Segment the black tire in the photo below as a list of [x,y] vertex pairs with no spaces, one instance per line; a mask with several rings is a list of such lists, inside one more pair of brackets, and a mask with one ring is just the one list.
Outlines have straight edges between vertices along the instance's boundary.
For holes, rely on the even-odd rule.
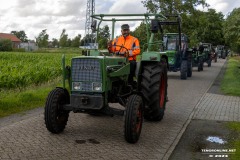
[[56,88],[50,92],[47,98],[45,106],[45,112],[44,112],[46,128],[51,132],[56,134],[61,132],[64,130],[68,120],[69,115],[69,111],[66,111],[61,108],[61,105],[65,104],[69,104],[70,99],[69,94],[67,91],[67,90],[60,88]]
[[217,57],[216,55],[214,59],[215,63],[217,62]]
[[203,67],[204,63],[202,58],[200,58],[199,61],[200,67],[200,71],[203,71]]
[[143,101],[141,96],[135,94],[130,96],[126,105],[125,118],[124,132],[125,140],[130,143],[136,143],[138,140],[141,133],[143,118]]
[[192,62],[190,61],[188,61],[187,75],[187,77],[192,77]]
[[208,63],[208,67],[211,67],[211,61],[213,60],[209,59],[208,58],[208,62],[206,63]]
[[187,67],[188,69],[187,64],[187,60],[182,60],[181,64],[180,77],[180,78],[185,80],[186,78],[187,80],[187,69],[188,71]]
[[167,99],[167,69],[166,64],[167,63],[163,62],[160,64],[148,64],[144,66],[143,67],[142,79],[141,86],[141,91],[143,95],[145,101],[144,117],[146,120],[153,121],[161,121],[164,115],[164,112]]
[[222,53],[222,59],[225,59],[226,58],[226,54],[224,53]]
[[201,64],[199,59],[198,64],[198,72],[202,71],[201,70]]

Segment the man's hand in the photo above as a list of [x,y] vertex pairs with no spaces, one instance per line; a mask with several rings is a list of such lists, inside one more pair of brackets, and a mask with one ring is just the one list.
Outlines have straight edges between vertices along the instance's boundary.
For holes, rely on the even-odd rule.
[[117,54],[122,56],[127,57],[129,56],[129,52],[127,51],[123,51],[125,52],[117,52]]

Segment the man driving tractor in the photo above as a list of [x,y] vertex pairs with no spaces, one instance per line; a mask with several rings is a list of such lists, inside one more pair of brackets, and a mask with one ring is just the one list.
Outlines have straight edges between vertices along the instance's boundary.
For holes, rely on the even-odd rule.
[[130,33],[129,25],[128,24],[124,24],[121,26],[121,30],[122,36],[116,38],[108,43],[108,49],[110,53],[113,53],[117,55],[127,56],[128,54],[128,59],[130,63],[130,72],[128,80],[129,84],[133,84],[133,77],[135,76],[136,64],[136,56],[140,54],[140,50],[139,41],[136,37],[131,36]]

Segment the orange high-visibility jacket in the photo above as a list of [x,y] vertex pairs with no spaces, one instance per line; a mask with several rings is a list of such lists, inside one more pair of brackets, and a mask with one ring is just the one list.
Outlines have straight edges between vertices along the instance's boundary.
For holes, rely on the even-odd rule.
[[119,36],[121,37],[115,38],[112,42],[112,46],[111,50],[113,53],[118,52],[122,53],[127,51],[126,50],[126,49],[120,46],[122,46],[122,45],[128,49],[129,53],[129,61],[134,60],[136,60],[136,56],[140,54],[140,50],[139,41],[138,39],[130,35],[128,35],[125,39],[124,36]]

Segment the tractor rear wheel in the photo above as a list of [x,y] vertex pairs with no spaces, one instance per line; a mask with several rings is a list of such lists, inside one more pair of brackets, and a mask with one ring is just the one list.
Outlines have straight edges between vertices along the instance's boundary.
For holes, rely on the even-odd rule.
[[200,58],[199,61],[200,67],[200,71],[203,71],[203,64],[204,66],[203,58]]
[[125,140],[130,143],[136,143],[138,140],[141,132],[143,119],[143,101],[141,96],[134,94],[135,95],[131,95],[128,99],[128,101],[126,105],[125,117],[125,121],[124,130]]
[[224,51],[222,54],[222,57],[220,58],[225,59],[226,57],[226,55]]
[[187,71],[187,77],[192,77],[192,61],[188,61],[187,64],[188,65],[187,68],[188,66]]
[[211,60],[212,62],[211,58],[209,58],[207,64],[208,62],[208,67],[211,67]]
[[148,64],[143,67],[142,79],[141,86],[141,91],[144,97],[145,103],[144,117],[146,120],[155,121],[161,121],[164,115],[164,112],[167,99],[167,69],[166,64],[165,62],[161,62],[161,64]]
[[198,62],[198,72],[202,71],[201,70],[201,64],[202,63]]
[[182,60],[180,74],[181,79],[187,79],[187,70],[188,72],[187,60]]
[[44,115],[46,127],[50,132],[55,133],[59,133],[63,131],[64,130],[68,120],[69,115],[69,111],[67,111],[63,110],[62,105],[67,104],[69,104],[70,100],[70,97],[68,91],[64,89],[60,88],[56,88],[50,92],[47,98],[45,106],[45,110]]

